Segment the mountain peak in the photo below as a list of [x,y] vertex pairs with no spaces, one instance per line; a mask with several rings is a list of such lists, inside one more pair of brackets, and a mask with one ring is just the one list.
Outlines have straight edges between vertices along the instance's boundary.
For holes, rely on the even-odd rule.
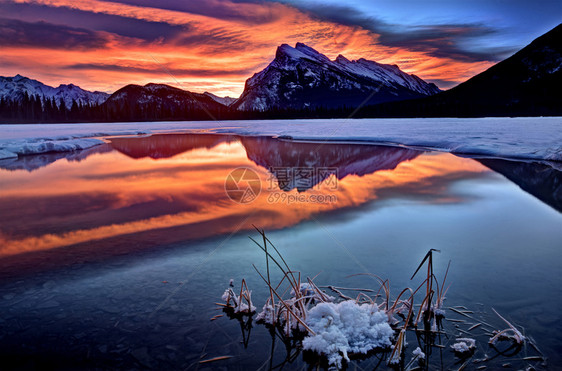
[[328,58],[323,54],[319,52],[313,48],[303,43],[297,42],[295,46],[295,49],[309,57],[318,60],[325,62],[330,62],[329,58]]
[[[263,70],[255,74],[247,80],[244,91],[231,107],[241,110],[265,110],[275,107],[288,108],[357,106],[371,94],[369,104],[398,100],[417,98],[438,93],[439,89],[434,85],[401,71],[397,66],[381,64],[363,59],[350,61],[341,54],[333,61],[323,54],[299,41],[294,48],[287,44],[280,45],[277,49],[275,59]],[[377,90],[376,94],[372,95],[373,90]]]
[[66,89],[71,90],[76,88],[81,89],[75,85],[71,83],[72,84],[60,84],[58,88],[59,89]]
[[144,88],[149,91],[153,92],[162,91],[176,92],[185,91],[185,90],[165,84],[161,83],[149,83],[144,85]]
[[336,57],[335,62],[342,64],[344,64],[351,63],[349,59],[348,59],[344,56],[341,54],[340,54]]
[[276,55],[276,59],[289,59],[296,60],[304,58],[306,59],[310,59],[322,62],[329,63],[330,61],[326,56],[311,47],[310,47],[303,43],[297,42],[294,48],[287,44],[280,45],[277,49]]
[[276,59],[281,59],[285,58],[294,59],[299,59],[305,57],[305,55],[301,52],[287,44],[283,44],[279,46],[278,47],[276,53]]
[[321,53],[305,44],[300,42],[297,42],[295,46],[295,49],[300,51],[304,53],[304,54],[321,55],[323,55]]
[[31,80],[29,81],[35,81],[19,74],[17,74],[13,77],[7,79],[10,79],[15,82],[19,82]]

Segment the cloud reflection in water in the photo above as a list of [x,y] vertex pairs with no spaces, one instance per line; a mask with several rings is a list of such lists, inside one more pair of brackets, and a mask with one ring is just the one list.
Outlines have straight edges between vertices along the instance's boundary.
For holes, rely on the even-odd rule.
[[[22,252],[50,251],[50,258],[79,256],[83,259],[137,251],[145,248],[199,238],[206,238],[251,228],[252,223],[268,230],[289,227],[323,213],[334,214],[383,199],[420,197],[435,203],[463,201],[449,191],[449,185],[458,180],[479,176],[489,171],[478,162],[443,153],[426,153],[402,148],[349,144],[327,144],[290,142],[270,138],[234,137],[215,135],[165,134],[146,137],[111,138],[108,144],[73,154],[21,158],[2,164],[0,211],[5,221],[0,228],[2,267],[14,263]],[[289,183],[272,190],[266,189],[273,178],[268,169],[281,167],[336,168],[337,188],[324,186],[328,179],[313,179],[311,188]],[[230,201],[224,191],[224,183],[228,173],[238,167],[250,167],[260,176],[263,191],[252,204],[242,205]],[[335,196],[336,202],[272,202],[271,192],[282,192],[288,195],[306,195]]]

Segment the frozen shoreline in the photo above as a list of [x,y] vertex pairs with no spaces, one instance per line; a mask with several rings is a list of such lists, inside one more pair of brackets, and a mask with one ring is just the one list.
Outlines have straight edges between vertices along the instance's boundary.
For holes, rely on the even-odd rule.
[[553,161],[562,161],[562,117],[537,117],[533,118],[486,118],[468,119],[446,118],[411,119],[372,119],[284,120],[229,121],[155,122],[59,124],[0,125],[0,159],[51,152],[66,152],[89,148],[103,143],[102,137],[110,136],[167,133],[216,133],[249,136],[275,136],[305,141],[354,142],[423,148],[460,154]]

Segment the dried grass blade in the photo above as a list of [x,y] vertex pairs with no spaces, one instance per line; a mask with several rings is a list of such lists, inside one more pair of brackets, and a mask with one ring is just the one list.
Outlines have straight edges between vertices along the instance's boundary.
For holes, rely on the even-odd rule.
[[232,358],[232,356],[219,356],[211,359],[203,360],[199,361],[200,364],[208,363],[217,361],[224,360]]
[[467,314],[452,307],[448,307],[448,309],[449,309],[456,313],[471,319],[475,319],[473,317]]
[[478,323],[474,325],[469,328],[468,331],[470,331],[482,325],[482,323]]

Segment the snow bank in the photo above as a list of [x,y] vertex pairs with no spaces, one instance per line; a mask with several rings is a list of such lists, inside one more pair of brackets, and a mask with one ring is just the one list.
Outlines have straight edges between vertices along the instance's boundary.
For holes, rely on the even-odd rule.
[[104,143],[103,140],[90,138],[82,138],[80,139],[54,140],[46,139],[40,139],[25,141],[4,143],[2,149],[0,149],[0,160],[17,157],[23,155],[27,155],[40,154],[52,152],[68,152],[85,149]]
[[470,338],[458,338],[456,343],[454,343],[451,347],[454,351],[461,354],[468,353],[472,352],[476,347],[476,342],[474,339]]
[[468,119],[446,118],[408,119],[371,119],[297,120],[285,121],[281,124],[274,120],[258,122],[254,125],[248,125],[244,122],[239,122],[240,126],[233,130],[228,128],[215,130],[218,132],[233,133],[244,135],[269,135],[290,137],[296,140],[311,140],[339,142],[356,142],[424,148],[460,154],[475,155],[510,158],[562,161],[562,117],[537,117],[535,118],[484,118]]
[[[86,124],[34,124],[12,125],[0,125],[0,144],[6,141],[33,140],[41,139],[46,140],[62,140],[91,137],[101,137],[115,135],[149,134],[158,127],[160,123],[90,123]],[[184,122],[177,126],[185,126]],[[171,126],[165,126],[165,128],[171,128]]]
[[18,154],[7,150],[5,149],[0,149],[0,160],[5,159],[13,158],[17,158],[18,156]]
[[140,130],[129,123],[123,124],[43,124],[9,125],[0,125],[0,159],[16,158],[19,156],[58,152],[68,152],[90,148],[104,143],[103,139],[96,139],[104,137],[122,135],[151,134],[151,130]]
[[232,134],[250,136],[271,136],[290,137],[296,140],[346,142],[355,142],[424,148],[461,154],[509,158],[562,161],[562,117],[538,117],[534,118],[484,118],[468,119],[446,118],[411,119],[344,119],[322,120],[288,120],[175,122],[79,124],[60,124],[0,125],[0,157],[7,158],[26,151],[17,149],[34,142],[58,141],[52,145],[36,145],[33,154],[41,150],[72,150],[72,145],[65,146],[62,142],[84,138],[101,137],[115,135],[125,135],[159,133],[198,132]]
[[365,304],[360,305],[351,300],[336,303],[319,303],[308,311],[306,323],[317,334],[307,336],[303,341],[303,349],[327,355],[330,364],[340,368],[343,359],[349,360],[348,353],[366,353],[377,348],[385,348],[390,346],[393,331],[388,322],[388,316],[375,305]]

